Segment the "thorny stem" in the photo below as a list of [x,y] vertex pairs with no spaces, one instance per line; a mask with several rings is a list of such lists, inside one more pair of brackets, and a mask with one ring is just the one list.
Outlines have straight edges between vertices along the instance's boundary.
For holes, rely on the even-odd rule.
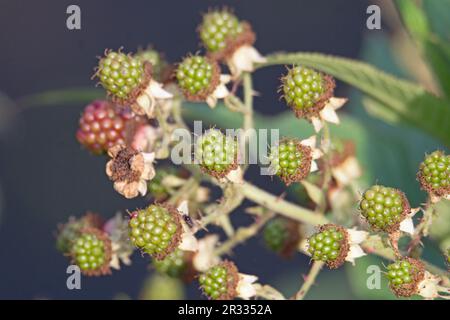
[[431,199],[428,199],[425,208],[422,219],[415,229],[415,232],[408,246],[408,253],[412,252],[415,248],[421,241],[421,237],[423,236],[427,236],[428,234],[428,230],[431,225],[433,216],[435,212],[435,208],[433,202],[432,204]]
[[219,256],[225,254],[229,254],[234,247],[239,244],[244,242],[258,233],[259,230],[263,227],[265,223],[271,219],[275,215],[272,213],[267,213],[262,216],[257,218],[256,222],[251,225],[247,227],[242,227],[237,230],[234,236],[226,241],[220,246],[216,249],[214,253]]
[[177,190],[175,194],[167,201],[169,204],[176,205],[183,199],[189,199],[192,194],[197,191],[199,184],[198,180],[195,176],[191,176],[184,184],[181,188]]
[[245,111],[244,118],[243,128],[245,131],[254,127],[253,123],[253,86],[251,73],[246,72],[244,73],[243,74],[243,80],[244,100],[244,104],[246,112]]
[[303,300],[307,293],[314,283],[323,266],[324,266],[324,262],[320,261],[314,261],[312,266],[308,274],[305,278],[305,280],[299,291],[296,293],[295,298],[297,300]]
[[329,154],[331,142],[330,136],[330,132],[328,124],[323,120],[323,135],[321,141],[321,148],[324,153],[323,157],[324,161],[323,160],[324,166],[323,171],[322,194],[321,200],[316,209],[316,213],[325,214],[326,209],[327,205],[327,195],[329,184],[331,180],[331,176],[330,159]]

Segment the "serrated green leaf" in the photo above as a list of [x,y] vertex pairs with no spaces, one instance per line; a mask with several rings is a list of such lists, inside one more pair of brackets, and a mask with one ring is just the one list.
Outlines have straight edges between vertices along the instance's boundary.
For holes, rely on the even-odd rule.
[[426,91],[424,88],[411,82],[397,78],[373,67],[365,63],[350,59],[331,56],[315,53],[300,53],[282,54],[267,55],[267,62],[258,66],[260,67],[281,64],[299,64],[317,69],[329,74],[357,88],[367,95],[377,100],[397,114],[407,123],[411,124],[423,130],[443,142],[445,145],[450,146],[450,105],[449,101],[435,96]]

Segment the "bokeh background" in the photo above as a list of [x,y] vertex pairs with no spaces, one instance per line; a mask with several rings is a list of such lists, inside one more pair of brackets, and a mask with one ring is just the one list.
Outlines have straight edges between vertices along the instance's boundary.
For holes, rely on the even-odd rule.
[[[134,254],[132,265],[108,277],[82,279],[82,289],[70,291],[66,288],[66,269],[68,262],[55,248],[55,232],[57,224],[66,221],[70,215],[80,216],[89,209],[111,218],[116,212],[143,206],[144,200],[126,200],[114,191],[104,172],[105,158],[93,156],[81,149],[75,138],[79,115],[85,104],[81,102],[84,97],[64,95],[64,103],[58,103],[58,95],[41,95],[53,90],[93,87],[94,83],[90,79],[98,55],[106,48],[124,47],[131,52],[150,43],[163,52],[170,61],[177,61],[187,53],[199,50],[199,42],[195,29],[202,15],[209,7],[225,5],[235,9],[238,16],[251,22],[258,36],[256,46],[263,54],[278,51],[313,51],[365,60],[391,73],[423,83],[432,90],[433,83],[399,26],[399,20],[389,1],[335,0],[283,0],[210,1],[204,0],[98,1],[42,1],[0,0],[0,264],[0,299],[90,299],[139,298],[151,272],[148,268],[150,258]],[[344,109],[371,130],[364,137],[367,148],[361,161],[366,171],[365,179],[403,188],[415,207],[424,200],[414,176],[423,154],[441,146],[431,138],[411,128],[390,125],[369,116],[360,103],[360,95],[344,83],[338,83],[337,96],[349,96],[352,102]],[[274,254],[265,249],[260,238],[256,237],[235,249],[233,257],[242,272],[258,275],[262,283],[268,283],[288,295],[293,294],[302,282],[301,275],[309,270],[309,258],[299,255],[288,261],[278,259]],[[324,271],[320,275],[308,298],[319,299],[345,299],[394,298],[387,290],[366,290],[366,265],[382,263],[377,258],[367,257],[356,267],[347,266],[337,271]],[[273,115],[287,110],[275,92],[282,67],[257,71],[254,85],[261,94],[256,100],[255,110],[266,115]],[[366,7],[373,3],[382,5],[382,30],[367,30],[366,25]],[[81,7],[82,30],[71,31],[66,28],[66,7],[75,3]],[[175,288],[171,292],[191,299],[201,298],[194,282],[181,291]],[[438,246],[431,242],[427,245],[427,258],[441,265]],[[251,222],[241,207],[232,220],[237,225]],[[369,152],[371,144],[383,144],[384,158]],[[268,183],[259,177],[257,168],[251,168],[250,175],[255,183]],[[268,188],[281,194],[283,188],[275,182]]]

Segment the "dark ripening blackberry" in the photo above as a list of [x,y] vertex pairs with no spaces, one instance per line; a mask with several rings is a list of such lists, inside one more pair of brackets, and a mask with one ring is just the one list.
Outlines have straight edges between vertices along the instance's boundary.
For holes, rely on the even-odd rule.
[[217,62],[205,57],[198,55],[186,57],[179,65],[176,72],[176,77],[179,85],[187,99],[193,101],[205,101],[208,96],[212,94],[219,84],[220,80],[220,68]]
[[298,139],[283,139],[279,144],[272,149],[269,158],[271,165],[271,170],[284,181],[287,186],[294,182],[299,182],[308,176],[310,172],[312,159],[312,151],[310,147],[302,145]]
[[364,192],[359,206],[361,213],[365,218],[374,230],[379,231],[392,232],[398,230],[400,224],[410,212],[410,205],[404,193],[399,190],[379,185],[374,185]]
[[107,50],[104,56],[99,61],[95,76],[99,78],[101,84],[112,98],[113,101],[121,105],[130,105],[134,103],[136,99],[148,85],[151,79],[151,65],[147,62],[142,62],[142,60],[134,57],[130,54],[126,54],[109,50]]
[[101,100],[97,100],[86,106],[79,121],[79,128],[76,134],[77,140],[88,150],[95,154],[104,154],[108,149],[117,144],[125,144],[128,139],[127,135],[131,132],[132,127],[140,121],[138,117],[134,117],[131,111],[121,108],[116,107],[108,101]]
[[199,280],[200,286],[203,292],[209,299],[218,300],[229,300],[234,299],[237,295],[237,286],[239,281],[239,277],[237,268],[231,261],[225,261],[211,268],[201,275],[200,274]]
[[179,214],[176,209],[168,205],[154,204],[144,209],[133,212],[129,223],[130,229],[130,239],[133,244],[156,259],[161,260],[174,251],[178,246],[181,240],[182,227]]
[[450,156],[441,151],[435,151],[425,157],[424,161],[420,165],[419,171],[417,176],[422,188],[432,195],[439,196],[443,196],[450,195]]
[[210,129],[204,133],[201,137],[199,137],[196,143],[195,158],[203,171],[217,178],[222,178],[228,174],[231,171],[237,168],[238,146],[236,139],[231,136],[227,136],[221,133],[221,131],[216,129]]
[[419,283],[423,280],[425,275],[423,263],[417,260],[410,258],[405,258],[395,262],[387,266],[387,271],[386,275],[389,281],[389,286],[396,296],[401,297],[409,297],[417,293],[419,289],[418,287]]
[[299,224],[295,221],[281,217],[278,217],[268,222],[265,227],[263,232],[263,236],[266,246],[270,249],[284,257],[290,257],[296,250],[300,241]]
[[332,77],[301,66],[296,66],[290,69],[289,69],[287,74],[281,78],[281,89],[284,98],[289,107],[292,109],[298,118],[309,118],[320,115],[318,114],[325,106],[329,99],[333,96],[333,92],[335,87],[335,83]]
[[253,45],[256,39],[256,37],[249,23],[243,21],[239,21],[237,17],[226,9],[221,10],[213,10],[207,13],[203,16],[203,20],[201,24],[198,28],[199,34],[203,45],[206,49],[210,57],[217,60],[222,60],[231,56],[235,50],[244,45]]
[[312,259],[325,262],[330,269],[335,269],[339,267],[344,263],[349,251],[350,246],[349,245],[348,232],[342,227],[331,224],[327,224],[319,227],[318,232],[312,235],[308,240],[308,251],[311,255]]
[[109,274],[111,273],[109,265],[110,264],[112,251],[111,246],[111,241],[106,233],[96,228],[85,228],[80,230],[80,234],[73,243],[71,250],[71,254],[73,261],[81,270],[83,274],[90,276],[96,276]]

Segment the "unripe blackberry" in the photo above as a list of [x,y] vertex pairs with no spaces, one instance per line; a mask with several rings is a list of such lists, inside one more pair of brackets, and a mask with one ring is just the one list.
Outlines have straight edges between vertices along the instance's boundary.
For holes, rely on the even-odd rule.
[[145,63],[146,62],[150,63],[152,67],[152,75],[157,81],[161,82],[165,82],[167,79],[167,72],[170,68],[168,62],[164,58],[162,54],[156,50],[149,48],[147,49],[138,51],[135,55],[135,57]]
[[386,275],[389,280],[389,285],[392,291],[399,297],[409,297],[417,293],[419,289],[418,285],[424,278],[424,268],[423,264],[419,261],[411,258],[405,258],[395,262],[387,266],[387,271]]
[[99,78],[100,82],[110,96],[112,96],[113,101],[122,105],[133,104],[136,96],[140,95],[140,91],[146,88],[150,80],[151,68],[150,64],[128,54],[107,50],[104,57],[100,59],[95,75]]
[[118,108],[107,101],[101,100],[97,100],[86,106],[83,113],[80,118],[79,123],[79,128],[76,134],[77,140],[90,151],[95,154],[104,154],[108,149],[117,144],[125,144],[127,139],[127,133],[130,133],[131,129],[135,123],[139,122],[138,116],[135,118],[131,112],[127,110]]
[[364,192],[359,206],[361,213],[366,219],[373,229],[379,231],[391,232],[398,230],[400,222],[410,213],[410,205],[404,193],[396,189],[377,185],[375,185]]
[[196,142],[195,159],[199,164],[202,170],[211,175],[217,178],[222,178],[228,174],[231,171],[237,168],[238,147],[238,143],[233,137],[222,134],[220,130],[216,129],[210,129],[203,134]]
[[439,196],[445,196],[450,194],[450,156],[441,151],[436,151],[426,156],[424,160],[420,165],[419,171],[417,175],[422,188],[432,195]]
[[329,99],[333,96],[333,92],[335,85],[333,78],[327,75],[322,74],[311,69],[300,66],[296,66],[290,69],[289,69],[287,74],[280,79],[282,83],[281,88],[285,100],[289,107],[291,107],[298,118],[310,118],[314,116],[318,116],[319,112],[324,108]]
[[183,276],[186,271],[188,267],[187,260],[187,252],[177,249],[162,260],[153,260],[152,264],[157,271],[161,273],[169,275],[170,277],[179,278]]
[[269,157],[272,172],[278,176],[288,185],[294,182],[300,181],[307,177],[311,169],[312,155],[312,150],[310,147],[303,145],[297,139],[283,139],[279,144],[272,149]]
[[80,230],[80,236],[75,239],[71,249],[71,253],[74,263],[79,266],[83,273],[89,276],[95,276],[108,274],[110,273],[110,269],[109,265],[111,260],[111,241],[105,232],[95,228],[87,228]]
[[348,233],[345,229],[339,226],[331,224],[327,224],[319,227],[319,231],[311,236],[308,240],[308,251],[311,255],[312,259],[325,262],[329,268],[334,269],[339,267],[344,263],[350,248],[349,244]]
[[218,300],[229,300],[234,299],[237,295],[237,291],[236,291],[239,280],[239,277],[237,267],[232,262],[228,261],[224,261],[208,270],[199,277],[199,282],[203,292],[209,299]]
[[97,213],[88,212],[80,218],[70,217],[67,223],[59,225],[57,235],[56,242],[56,246],[59,251],[65,254],[70,254],[70,251],[74,242],[80,235],[80,230],[87,228],[100,228],[103,223],[102,219]]
[[179,214],[176,209],[166,205],[160,205],[154,204],[144,209],[133,212],[129,223],[130,229],[130,238],[133,244],[158,260],[162,260],[176,249],[181,240],[182,227]]
[[299,225],[296,221],[293,221],[282,217],[278,217],[268,222],[265,227],[263,233],[263,237],[266,244],[268,248],[280,254],[285,257],[289,257],[293,254],[297,247],[300,240]]
[[255,41],[256,37],[248,23],[244,21],[239,21],[237,17],[226,9],[214,10],[204,14],[202,23],[198,29],[202,43],[212,58],[220,60],[225,58],[232,54],[236,49],[243,45],[252,45]]
[[179,85],[187,99],[193,101],[205,101],[208,96],[213,93],[219,83],[220,73],[220,68],[216,62],[208,58],[198,55],[186,57],[179,65],[176,72],[176,77]]

